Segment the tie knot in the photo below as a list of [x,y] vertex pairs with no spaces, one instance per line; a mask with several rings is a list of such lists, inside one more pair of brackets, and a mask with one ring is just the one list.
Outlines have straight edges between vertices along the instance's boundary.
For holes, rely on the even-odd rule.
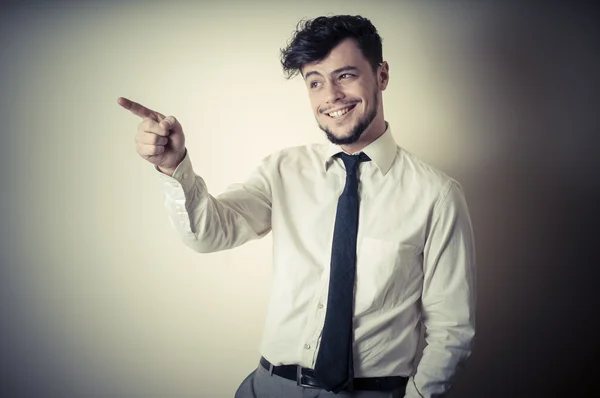
[[369,156],[362,152],[356,155],[350,155],[343,152],[338,153],[334,156],[341,158],[345,165],[346,170],[347,174],[355,173],[359,163],[365,161],[370,161]]

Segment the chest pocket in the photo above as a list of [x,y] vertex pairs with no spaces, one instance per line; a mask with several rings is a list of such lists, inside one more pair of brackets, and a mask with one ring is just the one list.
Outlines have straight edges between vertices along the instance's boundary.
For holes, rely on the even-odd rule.
[[415,275],[414,269],[420,266],[418,250],[415,246],[399,243],[386,241],[369,237],[364,237],[358,242],[357,251],[356,286],[355,291],[355,316],[393,307],[401,303],[405,295],[408,281],[411,275]]

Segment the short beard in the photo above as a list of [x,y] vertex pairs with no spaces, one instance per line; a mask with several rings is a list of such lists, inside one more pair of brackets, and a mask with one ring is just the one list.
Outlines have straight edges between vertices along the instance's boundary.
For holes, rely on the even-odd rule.
[[349,136],[342,138],[337,138],[328,128],[323,126],[319,123],[319,127],[324,131],[329,141],[334,144],[339,145],[348,145],[357,142],[366,129],[367,129],[375,118],[377,114],[378,107],[378,103],[377,92],[375,92],[374,99],[374,105],[373,111],[361,118],[351,131]]

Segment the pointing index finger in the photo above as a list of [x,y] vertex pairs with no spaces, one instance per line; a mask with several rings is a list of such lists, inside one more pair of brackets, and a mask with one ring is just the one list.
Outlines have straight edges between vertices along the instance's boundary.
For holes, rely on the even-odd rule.
[[159,122],[165,118],[161,114],[146,107],[140,104],[123,97],[119,97],[117,101],[119,105],[133,113],[133,114],[142,118],[149,118]]

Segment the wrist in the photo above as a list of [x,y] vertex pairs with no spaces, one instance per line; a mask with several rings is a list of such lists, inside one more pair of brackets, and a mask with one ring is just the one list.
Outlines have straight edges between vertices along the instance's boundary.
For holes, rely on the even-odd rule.
[[169,168],[158,166],[157,165],[157,169],[162,173],[171,177],[172,177],[176,169],[176,167],[174,168]]
[[181,154],[173,164],[172,166],[163,166],[157,165],[158,170],[164,174],[165,174],[172,177],[172,176],[177,168],[181,163],[185,157],[188,150],[184,148],[184,150]]

